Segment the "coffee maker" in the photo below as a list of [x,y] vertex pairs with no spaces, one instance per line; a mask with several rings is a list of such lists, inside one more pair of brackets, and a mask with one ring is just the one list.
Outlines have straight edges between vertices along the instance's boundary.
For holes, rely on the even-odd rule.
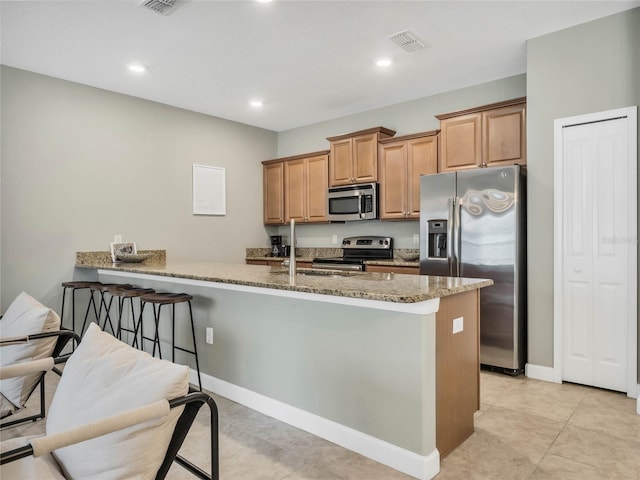
[[282,244],[282,236],[280,235],[272,235],[274,236],[270,236],[271,246],[271,255],[275,257],[281,256],[280,255]]
[[271,256],[276,257],[284,257],[289,255],[289,246],[282,244],[282,235],[274,235],[270,236],[271,246]]

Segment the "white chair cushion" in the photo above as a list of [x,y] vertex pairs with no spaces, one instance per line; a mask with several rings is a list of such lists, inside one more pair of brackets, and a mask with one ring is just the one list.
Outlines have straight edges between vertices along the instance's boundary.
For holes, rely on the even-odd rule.
[[[0,337],[4,338],[28,335],[60,330],[60,318],[56,313],[23,291],[16,297],[0,320]],[[57,339],[53,338],[44,340],[37,340],[26,344],[7,346],[0,348],[0,359],[3,366],[15,363],[45,358],[51,355]],[[39,373],[27,376],[8,379],[0,381],[0,393],[18,409],[24,405],[33,387],[38,380]]]
[[[0,466],[1,475],[3,479],[20,480],[65,480],[61,470],[51,454],[45,454],[38,458],[28,457]],[[12,450],[28,444],[31,437],[20,437],[3,441],[0,445],[0,451],[4,452]]]
[[[53,434],[154,402],[161,399],[173,399],[188,393],[189,368],[152,357],[148,354],[132,348],[100,330],[96,324],[91,324],[79,346],[68,361],[50,407],[46,425],[47,434]],[[177,421],[184,408],[173,408],[167,418],[137,426],[57,450],[53,454],[68,478],[96,479],[153,479],[163,460]]]

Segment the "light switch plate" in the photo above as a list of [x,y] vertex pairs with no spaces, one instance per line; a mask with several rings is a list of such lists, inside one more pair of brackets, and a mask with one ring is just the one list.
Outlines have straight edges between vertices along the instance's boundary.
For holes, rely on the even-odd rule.
[[213,330],[211,327],[207,327],[206,330],[206,343],[209,344],[213,344]]
[[419,245],[419,234],[414,234],[413,237],[413,243],[417,245],[418,243]]
[[454,334],[462,332],[464,327],[463,325],[464,321],[463,317],[453,318],[453,329],[452,333]]

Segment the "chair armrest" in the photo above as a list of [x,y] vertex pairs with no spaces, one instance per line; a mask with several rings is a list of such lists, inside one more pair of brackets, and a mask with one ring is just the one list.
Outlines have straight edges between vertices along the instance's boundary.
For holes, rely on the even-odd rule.
[[33,455],[37,457],[55,450],[61,448],[105,435],[136,425],[167,416],[169,414],[170,406],[168,401],[163,399],[142,407],[134,409],[115,415],[69,430],[46,436],[33,439],[30,442],[33,449]]
[[43,359],[18,363],[4,366],[0,366],[0,380],[24,376],[30,374],[52,370],[55,364],[54,357],[48,357]]

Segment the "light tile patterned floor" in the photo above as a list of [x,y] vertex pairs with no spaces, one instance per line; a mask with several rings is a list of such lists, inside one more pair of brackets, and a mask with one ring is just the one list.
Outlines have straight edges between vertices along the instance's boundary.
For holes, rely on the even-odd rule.
[[[621,394],[570,384],[559,385],[528,379],[522,376],[514,378],[494,373],[481,372],[481,409],[476,415],[476,432],[462,445],[442,461],[438,480],[520,480],[605,480],[640,480],[640,417],[635,412],[635,401]],[[222,480],[406,480],[410,477],[312,435],[220,397],[215,397],[220,411],[220,471]],[[205,453],[208,440],[205,430],[209,413],[203,408],[185,443],[182,454],[199,464],[208,466],[208,459]],[[42,432],[43,422],[2,430],[2,439]],[[195,478],[175,464],[167,477],[174,480]],[[48,391],[55,389],[55,381],[50,381]]]

